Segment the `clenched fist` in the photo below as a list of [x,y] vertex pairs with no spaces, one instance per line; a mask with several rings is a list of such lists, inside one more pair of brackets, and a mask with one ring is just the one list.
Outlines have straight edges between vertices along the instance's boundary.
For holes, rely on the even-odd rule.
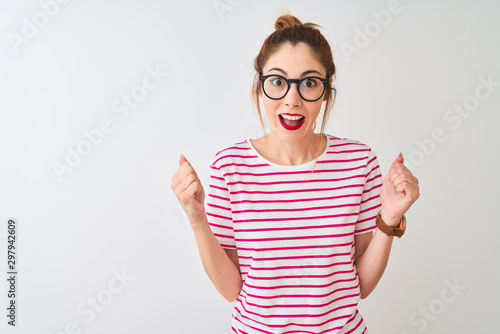
[[195,170],[182,154],[179,160],[179,168],[173,176],[172,179],[171,189],[175,194],[187,215],[191,225],[202,223],[206,218],[204,203],[205,197],[204,190]]
[[420,194],[419,187],[419,181],[404,165],[404,159],[402,154],[395,159],[383,181],[383,184],[381,189],[382,217],[385,223],[392,226],[391,221],[398,223],[401,218],[415,201],[419,198]]

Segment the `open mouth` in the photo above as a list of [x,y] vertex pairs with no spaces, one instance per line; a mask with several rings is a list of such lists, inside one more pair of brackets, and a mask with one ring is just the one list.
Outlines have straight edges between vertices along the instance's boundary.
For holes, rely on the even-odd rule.
[[304,123],[305,117],[300,115],[284,114],[279,114],[279,116],[280,122],[285,129],[290,130],[296,130],[300,128],[303,124]]

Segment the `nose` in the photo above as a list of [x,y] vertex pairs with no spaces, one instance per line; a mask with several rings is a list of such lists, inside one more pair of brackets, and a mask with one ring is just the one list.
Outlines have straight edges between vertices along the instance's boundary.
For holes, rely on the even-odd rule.
[[290,83],[290,88],[288,92],[285,96],[284,98],[284,102],[287,106],[292,107],[298,107],[301,105],[302,101],[298,91],[298,84],[296,83]]

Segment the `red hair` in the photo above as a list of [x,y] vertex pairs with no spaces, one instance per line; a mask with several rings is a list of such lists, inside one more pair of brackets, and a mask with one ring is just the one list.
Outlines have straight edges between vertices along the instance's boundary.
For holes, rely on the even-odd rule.
[[[321,26],[309,22],[302,24],[300,20],[288,13],[279,17],[275,23],[275,30],[264,42],[259,53],[255,59],[254,64],[254,68],[256,72],[252,89],[252,97],[255,105],[262,125],[265,131],[259,103],[259,94],[261,90],[261,83],[259,77],[268,59],[285,44],[289,43],[294,46],[301,42],[307,44],[313,52],[316,58],[324,67],[326,71],[326,80],[332,78],[335,74],[335,67],[331,50],[330,45],[318,29]],[[326,104],[321,129],[322,135],[334,103],[336,94],[332,94],[332,91],[336,93],[336,89],[328,84],[325,94]]]

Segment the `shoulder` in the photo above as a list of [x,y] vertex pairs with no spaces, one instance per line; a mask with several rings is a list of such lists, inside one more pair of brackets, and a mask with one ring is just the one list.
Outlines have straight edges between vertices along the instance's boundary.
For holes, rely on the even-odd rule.
[[329,135],[329,140],[328,153],[332,154],[338,157],[342,156],[349,161],[362,161],[364,166],[367,168],[370,166],[377,165],[378,167],[378,159],[376,154],[368,144],[349,138],[345,138]]
[[248,144],[248,139],[246,139],[236,143],[225,146],[218,150],[216,154],[213,157],[211,161],[211,166],[219,169],[230,160],[232,160],[235,158],[244,158],[251,154],[251,149]]
[[354,150],[371,151],[371,147],[368,145],[362,142],[352,139],[339,137],[328,134],[326,134],[329,139],[330,147],[334,148],[338,148],[344,150]]

